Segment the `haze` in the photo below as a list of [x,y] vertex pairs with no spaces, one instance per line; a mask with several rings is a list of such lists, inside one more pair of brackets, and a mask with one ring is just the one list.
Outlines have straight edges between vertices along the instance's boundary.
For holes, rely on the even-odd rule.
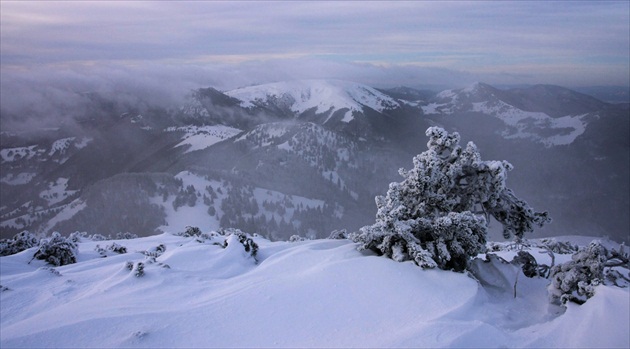
[[227,89],[249,84],[297,78],[342,78],[384,87],[398,85],[445,85],[454,87],[480,80],[492,84],[556,84],[569,87],[600,85],[629,85],[630,7],[627,1],[432,2],[428,1],[398,2],[301,2],[231,1],[193,2],[104,1],[92,2],[66,1],[1,1],[1,55],[3,93],[16,77],[33,74],[43,82],[57,81],[61,73],[80,81],[79,76],[113,78],[129,77],[183,81],[194,86],[212,85]]

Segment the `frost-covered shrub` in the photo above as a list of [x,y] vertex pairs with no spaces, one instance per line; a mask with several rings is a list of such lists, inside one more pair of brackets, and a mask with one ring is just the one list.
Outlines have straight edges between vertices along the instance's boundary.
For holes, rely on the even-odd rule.
[[15,254],[30,248],[38,245],[39,241],[34,234],[27,231],[24,231],[17,234],[11,239],[4,239],[0,240],[0,256],[5,256]]
[[574,245],[567,241],[565,242],[560,242],[553,238],[545,238],[541,239],[538,247],[541,247],[551,252],[559,254],[572,254],[578,251],[579,247],[576,245]]
[[61,236],[58,232],[54,232],[51,237],[40,240],[39,247],[33,257],[35,259],[44,260],[50,264],[56,266],[61,266],[76,263],[77,246],[71,239]]
[[144,263],[142,262],[138,262],[135,267],[135,270],[134,274],[136,277],[140,277],[144,276],[145,272],[144,271]]
[[[534,256],[532,256],[529,252],[523,251],[519,251],[515,257],[513,258],[512,263],[515,264],[520,265],[524,275],[531,278],[538,276],[542,276],[541,271],[541,266],[539,266],[537,261]],[[543,271],[547,269],[543,267]]]
[[571,301],[581,304],[594,295],[595,287],[603,282],[604,276],[604,269],[608,254],[608,250],[598,242],[594,241],[586,247],[582,248],[577,252],[572,255],[572,260],[555,266],[551,268],[550,275],[551,282],[548,288],[550,298],[553,303],[564,303]]
[[95,252],[99,253],[102,257],[106,257],[107,255],[107,250],[99,245],[97,244],[94,249]]
[[111,251],[115,253],[122,254],[127,253],[127,248],[114,242],[112,244],[107,246],[106,249]]
[[216,232],[222,236],[227,236],[223,243],[222,247],[224,248],[228,246],[228,236],[232,235],[236,236],[240,244],[242,244],[246,252],[248,252],[255,260],[259,247],[248,234],[245,233],[238,229],[230,228],[225,229],[220,229]]
[[291,236],[290,236],[288,241],[291,242],[295,242],[306,241],[307,239],[307,238],[297,235],[293,235]]
[[108,245],[104,248],[103,248],[96,244],[95,251],[98,252],[101,256],[105,257],[107,256],[107,252],[110,251],[118,254],[122,254],[127,253],[127,248],[114,242],[110,245]]
[[330,234],[328,238],[331,239],[347,239],[348,237],[348,235],[346,229],[342,229],[340,230],[333,230]]
[[524,201],[518,198],[506,186],[507,171],[513,168],[507,161],[482,161],[476,146],[470,141],[465,149],[459,146],[459,133],[448,134],[443,128],[431,127],[425,132],[429,137],[428,150],[413,158],[414,168],[408,171],[398,171],[404,179],[401,183],[391,183],[386,196],[377,196],[375,200],[377,207],[376,222],[349,235],[350,239],[359,243],[359,249],[369,249],[398,261],[411,260],[423,268],[452,269],[458,271],[465,269],[470,259],[485,250],[488,219],[490,215],[502,224],[504,237],[514,236],[518,238],[549,221],[547,213],[537,213]]
[[101,241],[108,240],[106,239],[108,238],[101,234],[93,234],[88,237],[88,238],[93,241]]
[[159,245],[146,251],[142,251],[142,255],[143,254],[148,257],[156,258],[160,256],[165,252],[166,248],[167,247],[163,244],[161,244]]
[[116,238],[117,240],[128,239],[137,239],[138,237],[138,235],[133,233],[127,232],[124,233],[120,232],[116,234]]
[[73,242],[76,243],[81,242],[81,239],[89,238],[86,232],[78,232],[78,231],[70,234],[68,238]]
[[184,232],[181,232],[174,234],[178,236],[189,237],[193,237],[193,236],[197,237],[201,235],[202,234],[201,230],[197,227],[191,226],[186,226],[186,228]]

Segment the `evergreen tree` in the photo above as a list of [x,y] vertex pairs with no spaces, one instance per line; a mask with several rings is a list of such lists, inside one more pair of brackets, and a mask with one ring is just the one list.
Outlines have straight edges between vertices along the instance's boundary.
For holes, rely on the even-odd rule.
[[524,201],[518,198],[506,186],[507,171],[512,170],[512,165],[505,161],[482,161],[475,143],[469,142],[465,149],[459,146],[460,137],[458,133],[448,134],[443,128],[431,127],[425,133],[429,137],[428,150],[413,158],[414,169],[398,171],[404,179],[401,183],[391,183],[386,196],[377,196],[375,200],[377,207],[376,221],[373,225],[364,227],[349,236],[353,241],[360,243],[359,249],[370,249],[398,261],[412,260],[423,268],[438,268],[460,271],[466,268],[471,257],[485,251],[488,220],[490,215],[502,224],[505,239],[513,235],[520,239],[525,233],[533,231],[534,225],[541,226],[550,221],[547,212],[537,213]]

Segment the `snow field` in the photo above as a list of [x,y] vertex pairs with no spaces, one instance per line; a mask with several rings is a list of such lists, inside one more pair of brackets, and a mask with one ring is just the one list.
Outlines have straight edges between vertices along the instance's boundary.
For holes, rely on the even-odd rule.
[[[254,260],[233,237],[217,236],[204,242],[168,234],[115,242],[128,248],[128,253],[102,258],[94,249],[97,244],[103,247],[113,241],[84,241],[79,244],[78,263],[49,270],[40,260],[31,261],[33,249],[0,259],[0,283],[9,289],[1,292],[0,347],[374,347],[628,347],[629,298],[627,289],[598,286],[596,295],[582,306],[570,305],[564,314],[548,305],[544,288],[545,279],[519,278],[517,298],[512,297],[511,264],[482,272],[495,287],[484,286],[465,274],[434,270],[423,270],[411,263],[398,263],[386,258],[356,251],[355,244],[346,240],[316,240],[297,242],[272,242],[255,236],[260,251]],[[160,244],[166,245],[166,251],[151,264],[141,252]],[[139,277],[125,267],[127,261],[145,263],[145,276]],[[501,282],[509,284],[510,293],[500,289]],[[225,249],[215,244],[229,241]]]

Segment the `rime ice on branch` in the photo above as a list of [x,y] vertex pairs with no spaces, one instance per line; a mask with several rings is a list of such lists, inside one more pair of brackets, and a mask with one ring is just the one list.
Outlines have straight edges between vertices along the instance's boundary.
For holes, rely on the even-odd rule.
[[423,268],[438,268],[460,271],[466,268],[471,257],[483,252],[485,247],[489,215],[493,217],[503,225],[503,234],[506,239],[512,236],[522,238],[525,233],[533,231],[534,226],[540,226],[551,221],[546,212],[536,212],[524,201],[518,198],[505,184],[508,172],[513,166],[505,161],[482,161],[476,145],[470,141],[465,148],[459,147],[460,135],[455,132],[449,135],[443,128],[431,127],[425,132],[429,137],[428,150],[413,158],[414,167],[408,171],[398,171],[404,179],[401,183],[391,183],[386,196],[377,196],[375,200],[377,206],[376,223],[350,235],[350,239],[360,243],[359,249],[370,249],[398,261],[412,260]]

